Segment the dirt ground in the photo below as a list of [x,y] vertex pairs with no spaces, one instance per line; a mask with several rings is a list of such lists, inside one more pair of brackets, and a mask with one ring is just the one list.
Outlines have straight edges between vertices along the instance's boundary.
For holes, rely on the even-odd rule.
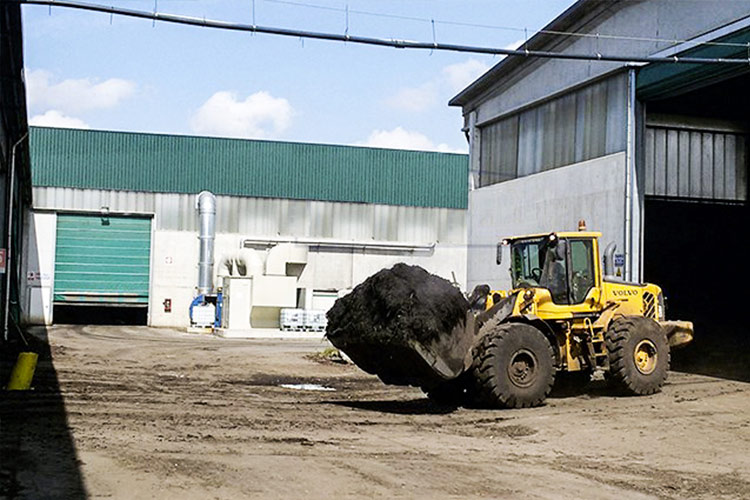
[[[750,490],[750,383],[673,371],[662,393],[648,397],[613,397],[599,381],[580,392],[553,395],[543,408],[507,411],[444,408],[433,405],[417,389],[387,386],[353,366],[309,359],[328,345],[322,341],[269,341],[220,339],[146,327],[62,326],[32,331],[38,338],[49,341],[51,360],[42,355],[33,393],[6,395],[0,406],[0,428],[3,432],[0,471],[0,497],[13,498],[336,498],[589,498],[593,499],[682,498],[749,498]],[[334,390],[316,391],[285,387],[281,384],[317,384]]]

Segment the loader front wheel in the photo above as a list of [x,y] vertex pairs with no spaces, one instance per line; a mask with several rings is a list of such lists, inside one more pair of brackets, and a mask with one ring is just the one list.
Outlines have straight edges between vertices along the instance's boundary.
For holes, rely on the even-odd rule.
[[666,335],[663,328],[650,318],[640,317],[619,317],[612,322],[607,330],[605,337],[609,360],[610,369],[607,377],[620,392],[631,395],[648,395],[659,391],[666,380],[670,362],[670,351]]
[[509,323],[498,326],[483,336],[474,350],[473,374],[476,385],[476,396],[480,405],[489,407],[510,408],[521,408],[541,405],[551,390],[555,378],[554,355],[551,344],[539,330],[529,325],[518,323]]

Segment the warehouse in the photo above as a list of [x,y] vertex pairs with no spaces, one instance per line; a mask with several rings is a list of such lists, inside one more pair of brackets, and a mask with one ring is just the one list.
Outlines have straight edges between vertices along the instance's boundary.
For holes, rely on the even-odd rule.
[[27,140],[26,97],[22,74],[23,70],[22,38],[20,20],[20,5],[13,3],[3,2],[0,6],[0,235],[2,239],[0,246],[0,298],[0,327],[3,331],[0,335],[0,342],[9,338],[16,330],[21,315],[18,298],[21,259],[20,244],[22,236],[22,215],[30,200],[31,190]]
[[[251,275],[247,268],[257,271],[251,327],[278,328],[280,307],[326,310],[337,297],[382,268],[401,262],[417,264],[460,285],[466,285],[466,222],[468,158],[464,155],[311,144],[33,127],[30,134],[34,207],[28,212],[23,297],[28,323],[115,321],[174,327],[189,327],[192,299],[211,290],[199,290],[199,261],[213,292],[224,285],[223,275]],[[215,194],[215,239],[211,256],[199,254],[203,237],[196,197],[203,190]],[[271,298],[281,286],[283,299]]]
[[[508,285],[507,269],[495,265],[494,246],[503,236],[575,228],[579,219],[603,233],[603,243],[617,243],[616,270],[624,279],[658,282],[669,296],[669,316],[696,320],[697,331],[735,329],[741,324],[737,312],[728,311],[723,299],[735,282],[745,283],[748,269],[742,265],[743,235],[748,225],[747,184],[748,89],[750,65],[653,63],[647,64],[507,57],[451,100],[451,105],[462,107],[474,188],[470,193],[468,287],[488,280],[502,287]],[[667,0],[626,1],[578,1],[528,41],[521,49],[561,52],[569,54],[725,58],[747,58],[750,39],[750,6],[745,2],[693,2],[679,5]]]

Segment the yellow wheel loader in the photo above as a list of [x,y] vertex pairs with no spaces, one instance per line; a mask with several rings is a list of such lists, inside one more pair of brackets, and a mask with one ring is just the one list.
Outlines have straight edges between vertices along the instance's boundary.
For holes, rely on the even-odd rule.
[[[614,276],[613,269],[614,244],[607,248],[603,267],[599,258],[599,232],[577,231],[523,236],[505,239],[498,247],[496,263],[501,264],[503,247],[510,247],[510,270],[513,287],[510,292],[488,292],[485,296],[485,311],[476,316],[476,333],[471,352],[470,376],[477,400],[489,406],[520,408],[539,405],[546,399],[559,372],[579,374],[587,381],[595,370],[602,370],[607,378],[625,394],[648,395],[658,391],[666,379],[670,361],[670,348],[685,345],[693,339],[693,324],[686,321],[666,321],[663,291],[657,285],[628,283]],[[482,305],[479,298],[474,305]]]
[[419,337],[404,335],[342,335],[329,324],[328,338],[364,370],[378,375],[385,383],[420,386],[431,399],[441,403],[460,403],[469,398],[472,403],[490,407],[520,408],[540,405],[550,392],[556,376],[589,380],[594,371],[602,371],[609,381],[625,394],[646,395],[659,391],[666,378],[670,360],[670,349],[692,341],[693,325],[686,321],[666,321],[664,297],[660,288],[652,284],[628,283],[615,276],[613,270],[614,244],[607,247],[602,265],[599,253],[599,233],[582,231],[521,236],[506,239],[497,247],[497,264],[501,265],[505,247],[509,248],[512,289],[508,291],[491,291],[488,285],[477,286],[469,298],[469,308],[465,319],[447,327],[437,335]]

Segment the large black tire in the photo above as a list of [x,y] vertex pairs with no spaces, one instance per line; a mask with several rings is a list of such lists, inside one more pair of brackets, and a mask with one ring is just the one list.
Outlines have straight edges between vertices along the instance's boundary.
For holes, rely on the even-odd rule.
[[649,318],[630,316],[622,316],[612,321],[605,334],[605,338],[610,367],[607,377],[614,387],[623,393],[630,395],[647,395],[659,392],[666,379],[670,364],[670,351],[665,331],[658,323]]
[[476,385],[475,397],[480,405],[495,408],[521,408],[537,406],[542,404],[551,390],[555,377],[554,354],[551,343],[539,330],[527,324],[515,323],[508,323],[495,326],[483,336],[474,350],[473,375]]

